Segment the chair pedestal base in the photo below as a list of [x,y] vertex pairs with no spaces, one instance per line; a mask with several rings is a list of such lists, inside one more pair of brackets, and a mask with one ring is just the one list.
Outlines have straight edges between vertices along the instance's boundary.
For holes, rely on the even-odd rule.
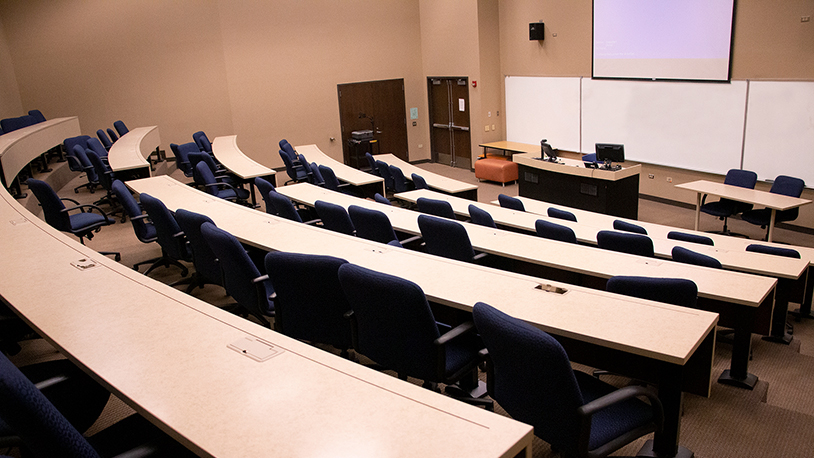
[[762,337],[762,340],[770,342],[779,343],[789,345],[793,339],[792,335],[784,331],[783,335],[771,335]]
[[[653,449],[654,441],[652,440],[647,440],[636,456],[639,457],[662,458],[668,458],[668,455],[660,454]],[[690,450],[685,447],[679,445],[676,453],[671,457],[680,458],[694,458],[694,453]]]
[[736,378],[731,375],[731,371],[728,369],[724,370],[718,380],[718,383],[737,387],[752,390],[755,386],[758,380],[757,376],[748,372],[744,378]]

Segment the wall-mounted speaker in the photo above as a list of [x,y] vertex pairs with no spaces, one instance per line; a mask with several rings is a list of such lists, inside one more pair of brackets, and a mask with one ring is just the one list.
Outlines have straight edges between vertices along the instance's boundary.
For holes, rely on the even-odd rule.
[[533,41],[535,40],[539,41],[544,40],[544,22],[538,22],[534,23],[529,23],[529,40]]

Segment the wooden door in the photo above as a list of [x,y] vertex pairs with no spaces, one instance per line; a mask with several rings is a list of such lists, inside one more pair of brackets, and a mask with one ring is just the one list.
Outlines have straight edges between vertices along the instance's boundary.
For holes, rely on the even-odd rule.
[[468,79],[464,77],[440,77],[436,78],[430,77],[428,81],[428,88],[430,112],[431,138],[431,152],[433,161],[448,164],[454,167],[470,169],[472,167],[468,88]]
[[[375,142],[370,145],[372,154],[391,153],[405,161],[409,161],[408,150],[406,108],[403,79],[387,80],[341,84],[337,86],[338,92],[344,163],[359,168],[364,168],[367,164],[361,152],[360,157],[355,154],[358,146],[350,143],[352,131],[373,130]],[[360,145],[364,149],[369,145]]]

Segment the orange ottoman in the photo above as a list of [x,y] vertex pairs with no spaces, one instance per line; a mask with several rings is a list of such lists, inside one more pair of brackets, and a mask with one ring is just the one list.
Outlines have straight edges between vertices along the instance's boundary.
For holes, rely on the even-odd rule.
[[512,161],[498,159],[487,158],[475,161],[475,175],[478,180],[488,180],[502,183],[505,187],[505,183],[518,180],[518,164]]

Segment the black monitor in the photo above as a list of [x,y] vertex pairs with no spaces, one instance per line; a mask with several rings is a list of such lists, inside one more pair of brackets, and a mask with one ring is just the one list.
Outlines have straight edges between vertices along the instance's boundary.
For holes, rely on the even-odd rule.
[[624,154],[624,144],[616,144],[596,143],[595,146],[596,158],[598,162],[615,162],[617,163],[625,161]]
[[540,160],[546,160],[552,162],[557,162],[557,157],[556,150],[552,149],[551,145],[547,143],[547,138],[540,141],[541,147],[541,155]]

